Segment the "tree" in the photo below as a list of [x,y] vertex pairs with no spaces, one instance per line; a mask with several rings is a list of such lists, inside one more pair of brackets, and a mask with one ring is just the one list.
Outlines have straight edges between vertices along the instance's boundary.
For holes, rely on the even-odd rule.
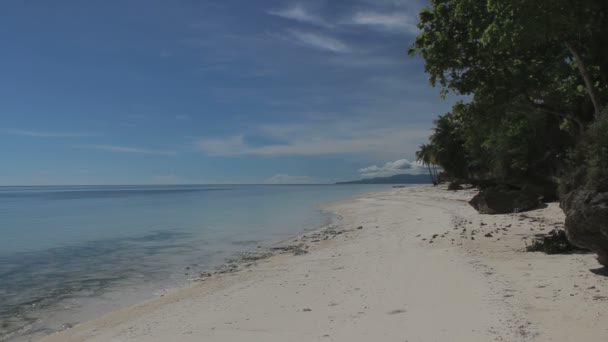
[[427,144],[422,144],[416,154],[416,161],[421,163],[425,166],[427,166],[431,180],[434,185],[437,185],[439,182],[436,168],[431,166],[435,160],[434,151],[434,147]]
[[431,0],[432,7],[421,11],[419,27],[421,31],[410,49],[410,54],[418,54],[426,60],[425,70],[429,73],[431,83],[443,87],[442,92],[453,91],[460,94],[482,96],[494,103],[509,103],[515,98],[522,98],[523,109],[536,109],[577,126],[579,134],[596,116],[608,99],[606,79],[608,64],[606,51],[608,44],[608,1],[586,0],[574,2],[566,0],[492,0],[488,1],[468,0]]
[[447,113],[438,118],[435,123],[434,133],[430,137],[431,144],[434,148],[434,156],[436,163],[440,165],[447,174],[454,178],[463,179],[467,179],[469,175],[466,158],[465,159],[464,141],[461,130],[462,126],[462,121],[452,113]]
[[450,92],[468,96],[469,102],[456,104],[451,111],[438,119],[431,140],[437,162],[454,177],[462,175],[508,180],[512,186],[515,179],[523,179],[529,188],[549,179],[556,183],[557,175],[562,189],[561,205],[567,217],[565,226],[569,239],[578,246],[597,251],[602,263],[608,266],[608,232],[606,228],[608,188],[608,23],[608,0],[430,0],[431,7],[420,12],[420,32],[408,53],[423,57],[432,86],[441,86],[441,95]]

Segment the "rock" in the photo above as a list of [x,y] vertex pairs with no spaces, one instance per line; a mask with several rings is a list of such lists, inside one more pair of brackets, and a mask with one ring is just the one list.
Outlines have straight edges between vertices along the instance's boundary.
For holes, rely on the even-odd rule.
[[568,239],[575,246],[593,251],[598,254],[598,262],[604,266],[608,266],[608,191],[601,192],[582,189],[577,189],[566,194],[562,199],[560,205],[566,215],[565,228]]
[[297,255],[295,256],[306,254],[308,253],[308,251],[304,249],[298,248],[293,250],[293,255]]
[[274,254],[273,253],[267,252],[245,252],[240,255],[240,260],[244,262],[251,262],[260,260],[265,259],[270,257]]
[[75,323],[64,323],[63,325],[62,323],[61,330],[72,329],[70,328],[74,327]]
[[309,252],[304,249],[305,248],[304,244],[301,244],[297,245],[277,246],[269,248],[273,251],[277,251],[281,252],[286,253],[292,252],[295,255],[300,255],[308,253]]
[[494,236],[490,233],[488,233],[483,236],[487,237],[491,237],[490,238]]
[[523,189],[539,194],[542,202],[546,203],[556,201],[558,200],[558,190],[557,183],[550,181],[543,181],[537,180],[533,183],[524,184]]
[[447,189],[450,191],[454,191],[463,190],[463,187],[458,183],[454,183],[454,182],[449,184]]
[[519,190],[500,186],[482,189],[480,192],[469,201],[469,204],[481,214],[505,214],[532,210],[537,208],[541,205],[540,197],[537,193],[527,190]]

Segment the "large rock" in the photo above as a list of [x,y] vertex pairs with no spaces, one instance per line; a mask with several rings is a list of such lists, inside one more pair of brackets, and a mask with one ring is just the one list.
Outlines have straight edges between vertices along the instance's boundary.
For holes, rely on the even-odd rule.
[[540,206],[541,202],[539,194],[533,191],[526,189],[516,189],[500,186],[496,186],[483,189],[469,201],[469,204],[475,208],[480,214],[504,214],[527,211],[535,209]]
[[565,227],[567,236],[571,243],[578,247],[588,249],[594,251],[598,256],[598,260],[603,266],[608,266],[608,192],[601,192],[579,189],[571,192],[562,197],[561,206],[566,215]]
[[456,182],[453,182],[449,184],[447,189],[450,191],[455,191],[462,190],[463,188],[460,184]]
[[533,192],[540,195],[542,202],[546,203],[551,202],[558,201],[559,198],[558,193],[558,184],[554,182],[540,180],[538,181],[526,183],[521,183],[525,185],[521,187],[528,191]]

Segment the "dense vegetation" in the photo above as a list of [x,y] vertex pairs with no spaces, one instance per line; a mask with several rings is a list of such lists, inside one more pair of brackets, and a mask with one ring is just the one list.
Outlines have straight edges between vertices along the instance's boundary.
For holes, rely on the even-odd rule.
[[450,178],[467,180],[473,183],[488,182],[496,184],[559,184],[563,196],[578,190],[608,192],[608,112],[605,108],[608,101],[608,0],[430,0],[431,6],[420,12],[419,34],[408,52],[422,57],[432,85],[440,87],[442,95],[452,92],[468,100],[455,103],[451,111],[439,117],[429,143],[418,151],[418,159],[440,165]]
[[533,179],[556,181],[564,175],[568,165],[590,162],[589,177],[600,179],[606,171],[606,138],[597,133],[605,125],[602,113],[608,99],[608,2],[604,0],[569,1],[565,0],[431,0],[431,6],[420,13],[420,32],[409,53],[423,56],[432,85],[441,87],[441,93],[452,92],[470,97],[469,101],[456,103],[451,112],[441,115],[436,121],[435,131],[420,158],[436,162],[453,178],[506,180]]

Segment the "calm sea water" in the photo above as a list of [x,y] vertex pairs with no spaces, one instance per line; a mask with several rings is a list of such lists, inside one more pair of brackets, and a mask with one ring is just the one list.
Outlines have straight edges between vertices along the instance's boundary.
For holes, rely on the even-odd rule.
[[357,194],[388,188],[380,185],[258,186],[195,186],[82,186],[60,187],[0,187],[0,340],[30,340],[109,311],[158,295],[168,288],[184,285],[188,279],[240,252],[255,249],[258,245],[281,240],[308,229],[314,229],[328,223],[329,216],[318,208],[319,204],[347,198]]

